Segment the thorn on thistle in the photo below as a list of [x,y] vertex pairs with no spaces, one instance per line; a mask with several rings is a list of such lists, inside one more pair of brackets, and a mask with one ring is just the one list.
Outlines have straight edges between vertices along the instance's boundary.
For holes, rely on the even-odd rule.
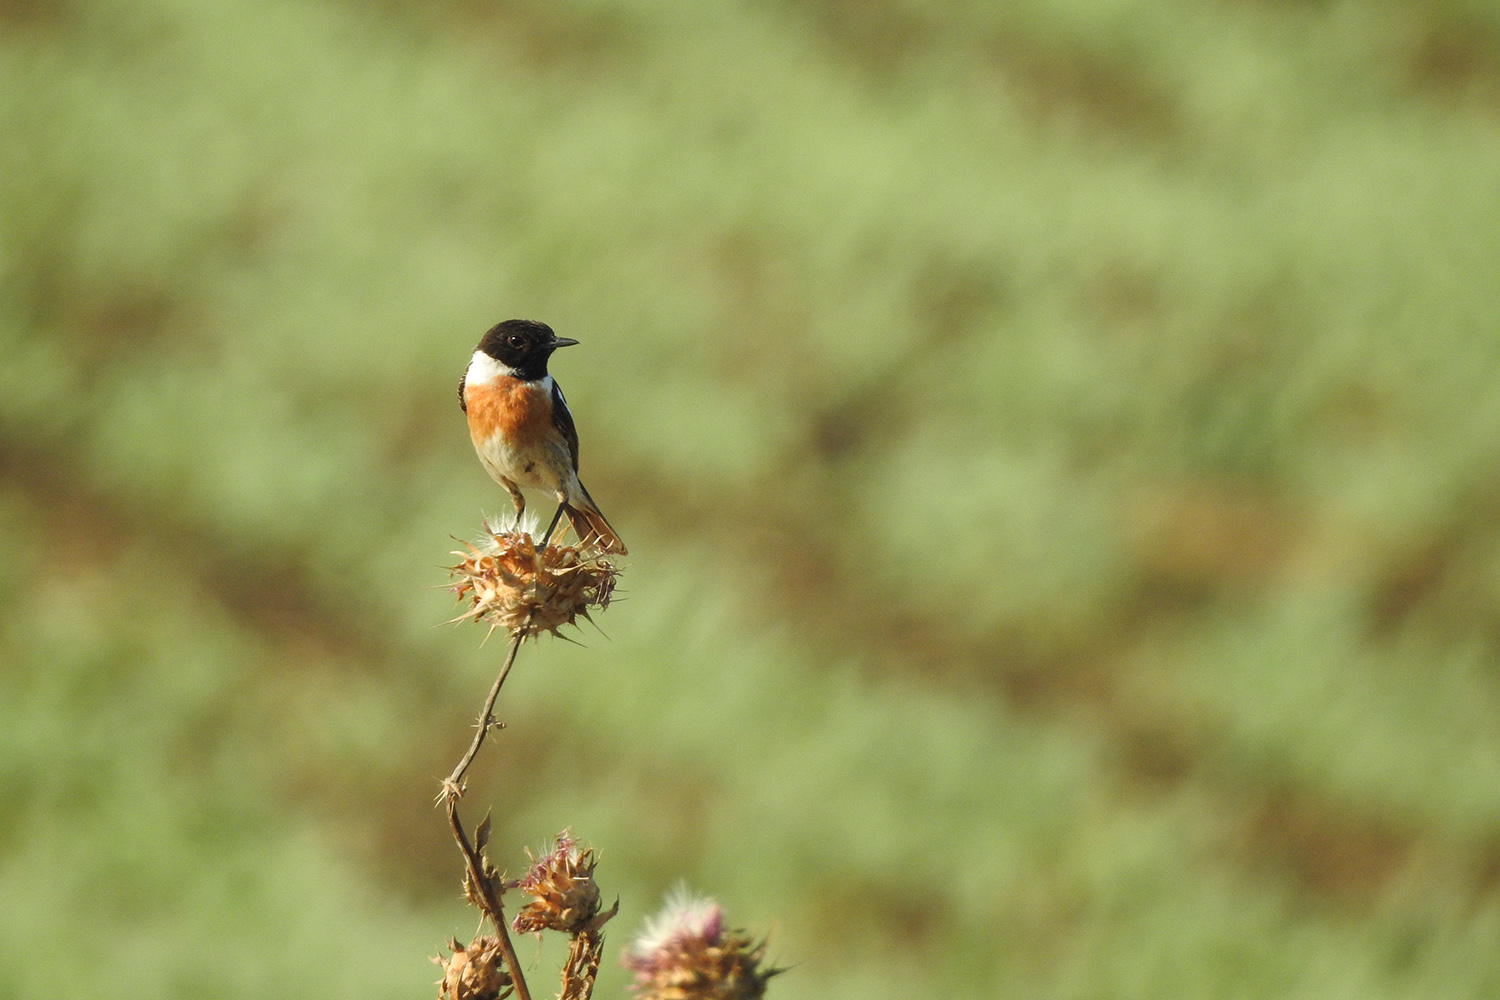
[[435,800],[437,805],[444,805],[461,798],[464,792],[464,784],[446,778],[440,785],[440,790]]

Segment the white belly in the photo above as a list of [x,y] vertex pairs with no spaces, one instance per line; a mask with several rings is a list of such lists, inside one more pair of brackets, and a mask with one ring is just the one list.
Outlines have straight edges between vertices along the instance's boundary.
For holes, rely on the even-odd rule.
[[[522,487],[543,491],[553,495],[568,495],[570,482],[574,478],[570,468],[571,460],[565,448],[552,447],[534,448],[524,451],[508,446],[502,435],[494,435],[482,444],[476,444],[476,451],[482,464],[490,475],[503,485],[508,481]],[[557,469],[568,470],[566,480],[558,474]]]

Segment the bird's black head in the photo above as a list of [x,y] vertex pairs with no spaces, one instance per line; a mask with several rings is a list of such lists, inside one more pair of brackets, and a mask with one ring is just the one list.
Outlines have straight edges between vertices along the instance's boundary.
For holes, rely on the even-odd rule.
[[499,323],[487,332],[478,345],[479,350],[514,370],[518,377],[530,381],[546,376],[548,358],[556,349],[577,344],[576,340],[557,337],[549,326],[537,321],[514,319]]

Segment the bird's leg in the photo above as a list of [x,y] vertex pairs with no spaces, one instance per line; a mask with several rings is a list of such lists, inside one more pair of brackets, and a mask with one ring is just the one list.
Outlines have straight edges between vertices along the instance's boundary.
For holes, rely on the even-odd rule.
[[524,496],[516,484],[508,481],[504,483],[509,492],[516,510],[515,526],[514,530],[519,531],[521,527],[521,519],[525,509],[526,501]]
[[546,549],[548,541],[552,533],[557,526],[562,515],[568,506],[566,500],[560,502],[548,528],[541,541],[537,546],[538,551],[542,551]]

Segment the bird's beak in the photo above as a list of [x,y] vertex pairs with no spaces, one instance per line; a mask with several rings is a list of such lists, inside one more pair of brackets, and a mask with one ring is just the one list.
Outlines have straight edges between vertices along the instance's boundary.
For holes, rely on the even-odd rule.
[[554,350],[564,347],[578,345],[579,341],[569,338],[555,338],[546,345]]

